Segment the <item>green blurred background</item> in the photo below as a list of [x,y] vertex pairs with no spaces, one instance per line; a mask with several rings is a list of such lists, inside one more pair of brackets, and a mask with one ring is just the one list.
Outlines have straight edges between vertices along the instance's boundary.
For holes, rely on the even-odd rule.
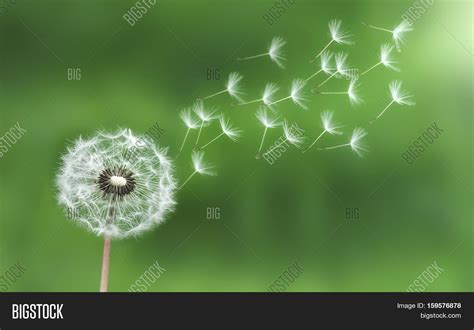
[[[148,291],[264,291],[295,261],[305,270],[286,290],[290,291],[404,291],[433,261],[445,270],[426,291],[473,291],[472,179],[473,1],[435,1],[414,24],[415,31],[407,34],[407,45],[396,56],[400,62],[400,74],[380,67],[361,79],[364,104],[352,107],[345,96],[311,95],[310,89],[324,78],[320,75],[306,88],[310,107],[306,112],[289,102],[279,106],[280,113],[291,122],[297,122],[311,140],[320,133],[319,114],[326,109],[335,110],[335,118],[345,124],[345,136],[322,138],[321,147],[345,142],[354,126],[367,127],[370,153],[360,159],[348,149],[304,153],[292,147],[272,165],[254,158],[263,130],[255,118],[256,106],[231,107],[232,100],[225,94],[206,102],[229,116],[245,133],[238,143],[223,139],[209,147],[205,158],[217,167],[218,177],[195,177],[177,196],[178,208],[163,225],[139,238],[112,242],[110,291],[126,291],[155,260],[166,270]],[[347,50],[350,64],[362,70],[378,62],[379,45],[390,40],[390,34],[365,28],[361,21],[392,29],[413,1],[297,1],[271,26],[262,17],[275,1],[159,1],[132,27],[122,17],[136,1],[18,1],[1,16],[0,75],[0,131],[2,135],[17,122],[29,132],[0,159],[0,274],[17,262],[28,270],[8,291],[98,291],[103,241],[67,220],[65,213],[57,206],[54,179],[67,145],[80,135],[91,136],[96,130],[128,127],[142,134],[157,121],[166,132],[158,144],[170,147],[170,155],[174,157],[186,131],[177,114],[196,99],[221,90],[228,74],[234,70],[243,74],[247,100],[258,98],[266,82],[276,82],[281,88],[278,97],[284,97],[293,78],[308,76],[318,68],[307,61],[328,42],[327,22],[335,17],[343,20],[343,27],[354,33],[355,46],[331,46],[331,50]],[[416,107],[393,106],[374,126],[366,124],[389,102],[388,83],[394,79],[403,79],[404,87],[416,96]],[[287,69],[281,70],[267,58],[244,62],[234,61],[237,57],[262,53],[275,35],[286,38]],[[410,166],[400,156],[434,121],[445,132]],[[177,178],[182,182],[191,171],[189,142],[185,151],[175,162]],[[335,79],[326,85],[327,90],[344,90],[349,82]],[[203,131],[203,143],[218,134],[217,123]],[[80,68],[81,80],[68,81],[67,69]],[[207,80],[208,68],[219,68],[221,80]],[[206,219],[207,208],[220,208],[220,219]],[[358,208],[359,219],[346,219],[346,208]],[[281,136],[281,129],[269,131],[267,146]]]

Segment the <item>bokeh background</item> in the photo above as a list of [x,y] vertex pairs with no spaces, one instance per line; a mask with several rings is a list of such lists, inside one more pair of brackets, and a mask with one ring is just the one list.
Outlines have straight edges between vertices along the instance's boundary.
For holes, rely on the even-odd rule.
[[[415,31],[407,34],[407,45],[396,56],[400,62],[400,74],[380,67],[361,79],[363,104],[351,107],[346,97],[313,95],[309,90],[324,79],[320,75],[307,88],[309,110],[304,111],[288,101],[277,108],[282,116],[302,127],[310,140],[320,133],[319,115],[325,108],[335,110],[335,118],[345,125],[345,136],[322,138],[320,147],[346,142],[354,126],[367,127],[370,152],[362,159],[348,149],[302,153],[293,146],[272,165],[254,157],[263,130],[255,118],[256,106],[232,107],[233,100],[223,94],[205,104],[217,107],[245,132],[238,143],[223,139],[210,146],[205,157],[216,166],[218,177],[195,177],[177,196],[178,208],[163,225],[141,237],[112,243],[110,290],[125,291],[156,261],[166,270],[148,291],[265,291],[294,261],[305,269],[286,291],[404,291],[433,262],[445,269],[426,291],[473,291],[472,181],[473,1],[434,1],[414,24]],[[98,291],[103,241],[71,222],[57,205],[54,182],[61,156],[68,144],[80,135],[89,136],[99,129],[128,127],[141,134],[158,122],[166,131],[158,144],[169,147],[173,159],[186,131],[177,114],[183,107],[192,105],[195,99],[221,90],[230,71],[243,73],[247,100],[258,98],[266,82],[276,82],[281,88],[278,97],[284,97],[294,77],[304,78],[318,69],[307,61],[328,42],[328,20],[339,17],[354,36],[355,46],[331,46],[331,50],[347,51],[351,65],[362,70],[378,62],[379,45],[390,40],[390,34],[369,29],[360,22],[391,28],[396,25],[413,1],[323,1],[295,0],[272,26],[261,17],[271,8],[275,0],[204,1],[160,0],[132,27],[122,17],[136,1],[18,1],[0,16],[0,131],[2,135],[17,122],[28,131],[0,160],[0,274],[17,262],[28,270],[8,291]],[[416,96],[417,105],[413,107],[394,106],[374,125],[367,124],[389,101],[388,84],[392,79],[403,79],[404,87]],[[238,63],[236,57],[263,53],[273,36],[286,38],[287,69],[281,70],[267,58]],[[445,131],[411,166],[400,155],[434,122]],[[175,162],[176,176],[181,182],[191,173],[190,144]],[[344,90],[349,82],[335,79],[326,85],[327,90]],[[219,133],[217,123],[203,130],[203,142]],[[81,69],[81,80],[68,81],[67,71],[72,68]],[[207,69],[219,68],[221,80],[207,80]],[[220,219],[207,219],[207,208],[220,208]],[[358,208],[359,219],[346,219],[346,208]],[[267,146],[281,136],[281,129],[269,131]]]

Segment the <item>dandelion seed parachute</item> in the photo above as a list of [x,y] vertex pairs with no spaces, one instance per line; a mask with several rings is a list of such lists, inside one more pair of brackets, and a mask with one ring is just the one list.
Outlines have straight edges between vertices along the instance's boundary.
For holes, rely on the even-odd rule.
[[62,164],[56,179],[59,204],[69,212],[73,210],[75,215],[72,220],[97,235],[112,238],[126,238],[132,236],[137,236],[163,222],[168,214],[174,209],[176,184],[173,174],[173,166],[167,155],[167,150],[157,147],[150,139],[136,135],[129,129],[121,129],[112,133],[106,132],[99,132],[93,137],[86,139],[78,138],[62,158]]

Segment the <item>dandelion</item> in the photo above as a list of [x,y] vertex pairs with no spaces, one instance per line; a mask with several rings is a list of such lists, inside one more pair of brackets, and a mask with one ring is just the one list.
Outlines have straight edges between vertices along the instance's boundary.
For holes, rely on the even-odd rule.
[[284,139],[279,143],[275,146],[273,146],[264,154],[267,154],[271,152],[283,144],[288,142],[298,148],[299,148],[304,141],[305,138],[302,135],[302,129],[298,128],[299,127],[295,124],[290,127],[286,121],[284,121],[283,124]]
[[392,81],[389,85],[390,94],[392,99],[390,102],[375,119],[370,122],[372,123],[374,122],[381,117],[384,113],[392,104],[396,103],[403,106],[404,105],[412,106],[416,104],[414,101],[412,101],[413,96],[409,93],[403,90],[402,89],[402,82],[400,81]]
[[59,204],[67,210],[69,214],[73,211],[72,221],[84,227],[98,236],[104,236],[104,249],[100,291],[105,292],[108,288],[108,280],[111,240],[138,236],[165,221],[166,217],[176,204],[174,195],[176,188],[172,164],[167,155],[167,150],[159,148],[149,138],[137,136],[130,129],[121,129],[113,133],[99,132],[89,139],[78,138],[62,157],[62,163],[56,179]]
[[362,141],[362,140],[367,134],[367,132],[362,128],[358,127],[356,128],[355,128],[353,132],[349,143],[339,145],[331,147],[322,148],[318,148],[318,150],[326,150],[339,148],[344,147],[349,147],[358,155],[362,157],[364,152],[368,151],[366,146]]
[[357,81],[358,80],[352,80],[349,85],[347,91],[335,92],[318,92],[319,94],[326,95],[348,95],[349,99],[352,104],[358,104],[362,102],[362,100],[359,95],[358,91],[359,85]]
[[307,82],[322,72],[326,73],[327,75],[331,75],[333,70],[334,69],[330,66],[330,62],[333,56],[333,54],[329,52],[325,51],[321,54],[320,59],[321,69],[314,73],[305,80],[305,82]]
[[206,175],[211,176],[215,176],[216,174],[214,171],[214,167],[203,161],[204,153],[199,151],[199,152],[194,151],[192,155],[192,162],[194,171],[191,174],[183,183],[178,189],[182,189],[189,181],[195,174]]
[[257,159],[260,158],[260,153],[262,149],[264,142],[268,129],[274,128],[282,124],[277,120],[280,118],[273,118],[269,117],[267,112],[264,108],[260,108],[256,115],[257,118],[264,127],[264,132],[257,152],[256,157]]
[[272,83],[267,83],[265,87],[261,98],[254,100],[238,104],[239,105],[245,105],[254,103],[261,102],[266,106],[270,108],[273,101],[274,95],[279,89],[279,88],[276,84]]
[[209,124],[209,122],[217,118],[215,114],[215,110],[206,111],[205,109],[202,101],[198,101],[194,104],[193,109],[194,113],[198,116],[201,122],[200,125],[197,138],[195,144],[196,147],[198,143],[200,138],[201,132],[203,127]]
[[323,130],[321,134],[312,142],[312,144],[307,147],[302,153],[304,153],[314,146],[319,139],[326,133],[328,133],[332,135],[339,135],[343,133],[339,130],[341,127],[340,125],[332,121],[333,114],[334,113],[330,111],[326,111],[321,114],[321,119],[323,126]]
[[225,135],[233,141],[237,141],[237,140],[241,134],[241,130],[235,128],[231,125],[229,120],[225,120],[224,116],[221,115],[219,119],[220,124],[222,132],[217,136],[209,142],[200,148],[199,149],[201,150],[205,148],[212,143],[220,138],[221,136]]
[[292,83],[290,93],[290,95],[279,100],[272,102],[267,105],[271,106],[274,105],[286,100],[290,99],[297,105],[304,109],[307,109],[307,106],[302,102],[306,101],[306,100],[302,94],[302,90],[303,90],[306,84],[304,80],[300,79],[295,79]]
[[380,61],[376,64],[368,69],[359,75],[361,76],[369,72],[379,66],[382,65],[395,71],[400,71],[396,66],[395,68],[394,64],[398,63],[392,59],[391,55],[393,48],[394,47],[387,43],[381,46],[380,55]]
[[239,85],[240,82],[243,78],[243,76],[236,72],[231,72],[233,73],[230,73],[229,77],[226,83],[226,88],[216,93],[203,98],[202,99],[202,100],[211,98],[224,93],[228,93],[231,97],[233,97],[239,101],[239,102],[243,102],[241,95],[243,95],[243,91]]
[[184,146],[188,136],[191,129],[195,129],[199,127],[200,127],[199,121],[194,118],[193,118],[192,114],[191,109],[188,108],[183,110],[180,113],[180,117],[181,119],[184,123],[187,128],[182,144],[179,150],[178,155],[180,154],[183,149]]
[[317,86],[313,91],[317,90],[318,87],[319,88],[325,84],[336,75],[339,75],[340,77],[347,76],[348,73],[350,69],[348,68],[347,61],[347,57],[348,55],[342,52],[340,52],[335,55],[335,61],[336,69],[333,74],[332,74],[324,81]]
[[267,52],[265,53],[247,57],[241,58],[236,59],[239,60],[247,60],[256,58],[260,57],[269,56],[272,61],[276,63],[279,67],[284,69],[285,67],[283,63],[286,59],[281,49],[286,43],[286,42],[283,38],[279,37],[274,37],[272,40]]
[[410,23],[404,20],[399,24],[392,30],[378,27],[364,23],[363,24],[369,27],[374,29],[383,31],[388,32],[392,34],[392,38],[395,44],[398,51],[400,52],[401,50],[401,45],[406,43],[405,36],[407,32],[413,31],[413,29]]
[[318,57],[320,57],[325,50],[334,42],[338,43],[339,44],[353,44],[353,42],[349,39],[352,37],[348,32],[344,31],[342,31],[341,26],[341,20],[338,20],[334,19],[329,22],[328,25],[331,38],[330,42],[318,53],[314,59],[310,61],[311,63],[315,61]]

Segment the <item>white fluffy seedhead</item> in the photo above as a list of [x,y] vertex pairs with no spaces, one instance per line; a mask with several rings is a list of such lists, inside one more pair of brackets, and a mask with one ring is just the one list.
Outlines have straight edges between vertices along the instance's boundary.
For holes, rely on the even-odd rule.
[[279,89],[279,88],[276,84],[272,83],[267,83],[264,90],[262,97],[262,102],[267,106],[270,108],[272,107],[272,102],[275,100],[273,99],[275,94]]
[[270,117],[267,112],[262,106],[257,112],[256,115],[257,118],[264,127],[269,128],[274,128],[282,124],[280,123],[278,117]]
[[208,164],[203,160],[204,154],[203,152],[193,152],[192,156],[192,160],[194,171],[200,174],[201,175],[208,175],[212,176],[216,175],[215,171],[213,166]]
[[235,141],[239,138],[241,134],[241,130],[235,128],[231,126],[230,120],[225,120],[224,116],[222,114],[219,119],[220,125],[223,133],[232,140]]
[[393,46],[387,43],[381,46],[380,55],[380,62],[386,67],[391,69],[395,71],[401,71],[394,65],[398,63],[391,58],[391,55],[393,50]]
[[283,124],[283,129],[285,138],[289,143],[294,145],[298,147],[304,142],[304,138],[302,135],[302,130],[297,127],[293,126],[288,126],[288,122],[285,121]]
[[333,135],[339,135],[343,133],[339,130],[342,126],[336,123],[332,120],[333,114],[333,112],[329,111],[324,111],[321,115],[321,120],[325,131],[330,134]]
[[167,155],[167,150],[159,148],[147,137],[135,135],[128,129],[121,129],[113,133],[99,132],[94,136],[88,139],[78,138],[62,158],[62,163],[56,179],[59,203],[71,215],[71,220],[81,225],[97,235],[114,238],[124,238],[132,236],[137,236],[163,222],[176,203],[174,194],[176,187],[172,164]]
[[335,55],[335,59],[336,69],[337,73],[341,76],[347,76],[348,74],[347,56],[349,56],[347,54],[343,52],[340,52]]
[[197,119],[193,117],[191,109],[188,108],[183,110],[180,113],[180,117],[181,119],[187,127],[187,128],[191,129],[195,129],[199,127],[200,123]]
[[226,89],[230,96],[234,97],[236,99],[240,102],[243,102],[242,98],[240,97],[244,94],[239,84],[243,77],[242,75],[236,72],[235,72],[230,73],[230,74],[226,84]]
[[342,31],[341,26],[341,20],[333,19],[328,24],[331,37],[334,42],[341,44],[352,44],[354,43],[350,40],[351,36],[348,32],[344,31]]
[[274,37],[268,50],[268,55],[270,56],[271,60],[275,62],[279,67],[284,68],[285,68],[284,64],[283,63],[286,59],[281,49],[286,43],[286,42],[283,38],[279,37]]
[[417,104],[412,100],[413,96],[409,93],[403,90],[402,89],[402,82],[397,80],[395,81],[390,82],[389,87],[390,92],[392,100],[397,103],[401,105],[407,105],[411,106]]
[[409,32],[414,30],[413,29],[410,23],[405,20],[402,20],[402,22],[396,26],[392,32],[392,37],[398,50],[400,51],[401,47],[401,45],[406,43],[405,33]]
[[217,118],[216,111],[217,110],[206,110],[202,101],[201,99],[200,101],[196,101],[192,108],[194,113],[198,116],[201,121],[205,124]]
[[304,109],[307,109],[307,107],[304,103],[306,100],[304,96],[303,95],[303,90],[306,84],[305,80],[299,79],[295,79],[292,83],[291,88],[290,95],[293,102],[297,105]]
[[362,141],[362,140],[367,134],[367,132],[362,128],[358,127],[356,128],[355,128],[352,134],[350,142],[350,146],[354,152],[361,156],[364,154],[362,153],[367,151],[367,147],[366,146]]
[[334,69],[331,67],[330,62],[333,56],[333,53],[326,51],[324,51],[320,56],[321,70],[328,75],[330,75],[332,74]]
[[353,104],[358,104],[362,102],[362,100],[358,92],[359,84],[357,80],[351,80],[350,84],[349,85],[347,93],[350,101]]

